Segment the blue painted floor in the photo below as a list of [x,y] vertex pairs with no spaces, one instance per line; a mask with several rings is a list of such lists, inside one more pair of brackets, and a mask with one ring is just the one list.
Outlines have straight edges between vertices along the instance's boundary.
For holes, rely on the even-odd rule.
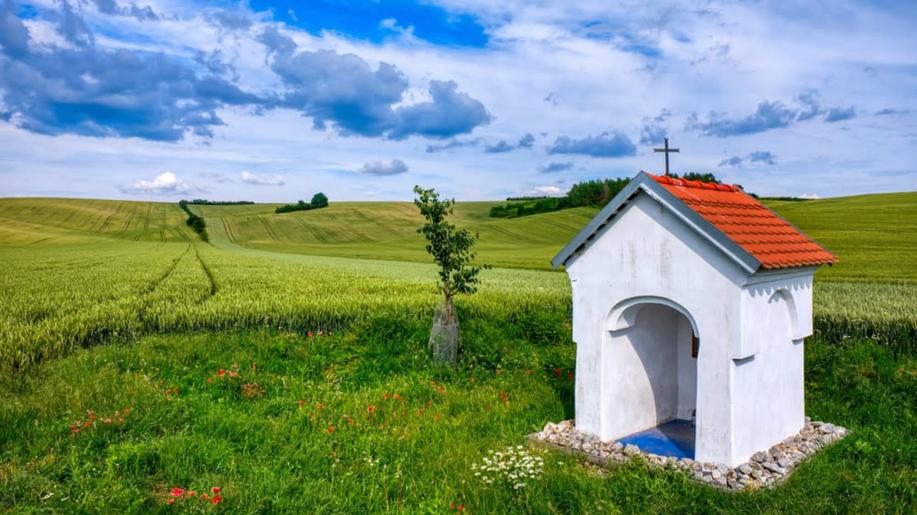
[[659,426],[628,436],[619,440],[623,445],[631,444],[635,445],[643,451],[663,456],[668,456],[678,458],[694,458],[694,450],[695,426],[688,420],[680,420],[676,419],[665,423]]

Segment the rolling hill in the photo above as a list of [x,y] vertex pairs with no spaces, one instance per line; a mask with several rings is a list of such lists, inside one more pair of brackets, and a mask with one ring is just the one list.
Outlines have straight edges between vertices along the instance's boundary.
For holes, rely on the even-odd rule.
[[[213,245],[238,246],[272,252],[307,255],[429,262],[421,236],[415,231],[422,221],[410,202],[333,202],[327,209],[275,214],[276,204],[221,206],[191,206],[194,211],[205,218]],[[877,194],[804,201],[765,200],[768,205],[839,256],[839,264],[821,269],[818,276],[835,280],[864,280],[890,282],[917,282],[917,257],[911,250],[917,238],[917,193]],[[15,245],[102,238],[147,241],[189,241],[198,238],[184,224],[185,214],[173,203],[67,199],[31,198],[23,199],[0,199],[0,244]],[[594,208],[579,208],[512,219],[490,218],[487,213],[496,202],[459,202],[453,220],[481,235],[477,249],[479,261],[502,267],[549,269],[551,257],[598,211]]]

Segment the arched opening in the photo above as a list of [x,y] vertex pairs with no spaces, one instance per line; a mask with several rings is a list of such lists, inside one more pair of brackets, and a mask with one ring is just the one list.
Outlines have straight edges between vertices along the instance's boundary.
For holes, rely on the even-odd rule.
[[630,364],[618,372],[628,377],[622,378],[623,393],[630,399],[625,410],[617,416],[634,418],[632,433],[621,439],[621,443],[632,443],[647,452],[674,457],[694,457],[696,430],[697,386],[697,367],[701,343],[690,315],[680,306],[670,301],[657,302],[653,298],[637,302],[630,302],[620,310],[613,310],[611,324],[612,345],[618,347],[621,357],[620,364]]

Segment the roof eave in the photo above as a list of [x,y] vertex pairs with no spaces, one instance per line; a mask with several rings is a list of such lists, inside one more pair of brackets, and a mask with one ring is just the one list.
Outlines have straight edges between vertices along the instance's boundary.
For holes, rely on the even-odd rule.
[[566,265],[567,261],[582,247],[586,245],[595,233],[608,223],[610,219],[639,190],[641,185],[647,181],[654,182],[646,173],[642,171],[633,179],[591,220],[587,224],[551,261],[552,266],[555,270],[562,265]]

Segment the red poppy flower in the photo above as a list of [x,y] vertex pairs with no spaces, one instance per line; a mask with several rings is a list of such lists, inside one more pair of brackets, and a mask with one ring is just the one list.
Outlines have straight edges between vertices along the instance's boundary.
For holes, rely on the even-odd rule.
[[217,371],[217,376],[222,377],[225,375],[225,370],[221,369]]
[[572,381],[574,378],[574,373],[572,372],[568,372],[567,377],[568,380]]
[[211,504],[214,505],[218,504],[220,501],[221,503],[222,497],[218,495],[216,496],[214,496],[210,501]]
[[331,425],[326,429],[326,433],[330,434],[334,432],[336,428],[335,425]]
[[212,493],[219,493],[221,490],[221,488],[219,487],[212,487],[211,490]]
[[556,377],[560,377],[561,373],[561,369],[559,367],[555,367],[554,370],[554,374]]
[[318,410],[322,410],[324,408],[324,404],[320,402],[318,402],[316,403],[316,407]]
[[530,369],[528,369],[525,371],[526,375],[532,375],[533,371]]
[[462,511],[464,510],[464,506],[460,504],[460,505],[457,506],[458,511]]
[[180,488],[176,487],[174,487],[171,491],[172,498],[173,497],[177,497],[181,496],[184,492],[184,490]]
[[165,502],[169,505],[173,505],[176,499],[170,498]]
[[386,400],[390,398],[390,394],[387,392],[385,392],[383,396],[383,399]]
[[207,378],[207,383],[210,384],[212,384],[213,380],[212,376]]
[[311,338],[312,336],[313,338],[313,333],[312,331],[308,331],[307,333],[307,337]]
[[201,499],[206,501],[207,500],[209,499],[209,495],[205,493],[204,492],[201,496]]
[[197,496],[197,492],[193,490],[191,490],[186,492],[186,496],[190,497],[194,497]]
[[304,406],[305,401],[301,399],[297,401],[298,406],[301,408]]
[[367,407],[367,412],[371,414],[375,411],[375,407],[374,405],[370,405],[368,406]]

